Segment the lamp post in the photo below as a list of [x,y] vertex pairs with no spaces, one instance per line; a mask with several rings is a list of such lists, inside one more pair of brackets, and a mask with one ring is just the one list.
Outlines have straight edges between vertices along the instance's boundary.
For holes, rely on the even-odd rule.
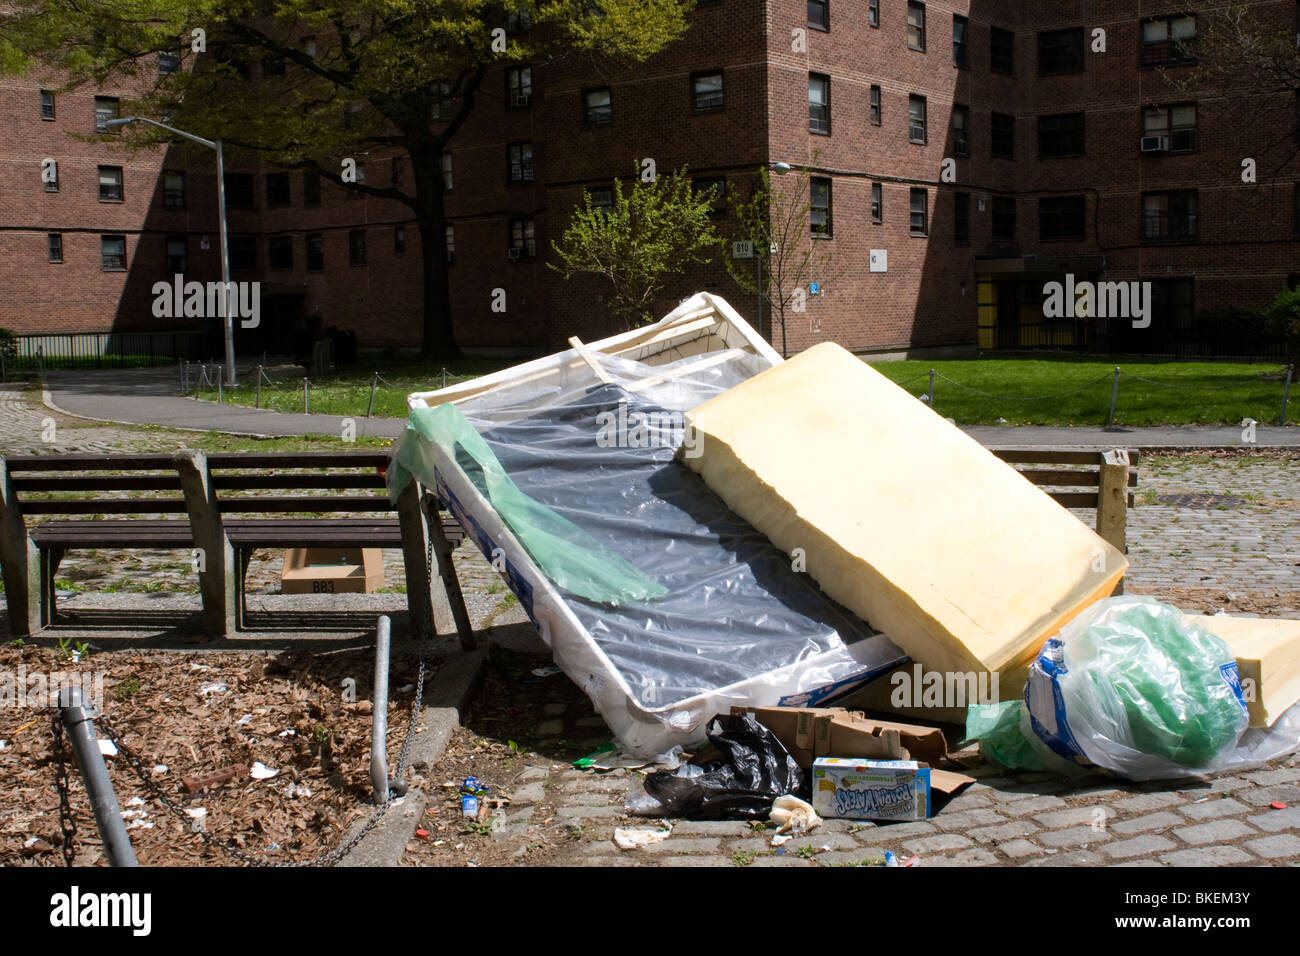
[[205,139],[149,118],[133,116],[106,121],[105,128],[115,128],[137,122],[145,123],[162,129],[188,140],[215,150],[219,217],[219,240],[221,248],[223,323],[226,385],[236,385],[236,377],[233,334],[233,301],[229,270],[227,221],[224,194],[224,173],[222,142]]

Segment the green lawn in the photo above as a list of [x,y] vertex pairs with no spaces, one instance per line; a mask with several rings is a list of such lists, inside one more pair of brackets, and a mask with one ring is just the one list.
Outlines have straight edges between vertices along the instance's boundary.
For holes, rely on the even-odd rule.
[[[1098,426],[1106,424],[1115,361],[1064,357],[877,362],[873,367],[919,397],[927,392],[929,369],[936,371],[934,407],[937,412],[962,424],[1022,424]],[[1275,424],[1281,409],[1284,372],[1278,365],[1162,361],[1120,359],[1121,375],[1116,412],[1117,425],[1236,424],[1244,418]],[[372,369],[359,368],[311,380],[310,412],[364,417],[369,399]],[[407,364],[380,371],[384,381],[375,392],[374,415],[384,417],[406,417],[406,394],[440,387],[442,368]],[[304,410],[301,378],[262,385],[261,406],[289,413]],[[448,367],[447,384],[483,375],[521,360],[470,358]],[[253,406],[256,399],[254,381],[248,377],[233,394],[227,389],[226,400]],[[1300,385],[1297,381],[1287,415],[1289,422],[1300,421]],[[202,398],[216,400],[216,388],[203,390]]]

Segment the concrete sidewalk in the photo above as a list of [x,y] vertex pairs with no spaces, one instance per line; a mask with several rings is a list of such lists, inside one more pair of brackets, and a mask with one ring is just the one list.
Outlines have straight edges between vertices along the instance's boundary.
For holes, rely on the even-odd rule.
[[[148,424],[183,429],[259,436],[342,435],[342,415],[294,414],[196,400],[178,395],[179,385],[175,369],[47,372],[45,402],[50,408],[76,417],[126,424]],[[1171,426],[1155,428],[1015,426],[967,426],[962,429],[984,445],[1002,448],[1026,447],[1103,448],[1123,447],[1144,449],[1171,448],[1272,447],[1300,448],[1300,427],[1259,424],[1255,428],[1255,443],[1244,442],[1241,426]],[[405,427],[404,419],[365,418],[360,412],[352,419],[358,436],[397,437]]]

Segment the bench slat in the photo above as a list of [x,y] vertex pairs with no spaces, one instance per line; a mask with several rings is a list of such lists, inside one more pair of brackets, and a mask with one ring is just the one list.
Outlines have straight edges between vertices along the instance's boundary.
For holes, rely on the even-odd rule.
[[219,510],[223,513],[240,513],[273,512],[296,513],[362,512],[392,512],[396,507],[385,497],[371,496],[256,497],[255,496],[218,498]]
[[[1012,464],[1076,464],[1100,466],[1102,451],[1057,450],[1053,449],[989,449],[993,454],[1005,462]],[[1129,449],[1128,454],[1131,466],[1136,467],[1139,460],[1139,451]]]
[[[1019,469],[1019,473],[1036,485],[1045,486],[1080,487],[1100,487],[1100,472],[1096,470],[1077,470]],[[1128,485],[1134,488],[1137,484],[1137,473],[1130,470],[1128,478]]]
[[181,487],[179,477],[174,474],[158,476],[106,475],[93,478],[44,476],[28,477],[14,477],[12,484],[17,491],[106,491],[129,490],[158,490],[179,491]]
[[92,500],[61,500],[53,499],[21,501],[22,512],[29,515],[44,514],[187,514],[184,499],[153,499],[104,498]]
[[[1048,493],[1051,497],[1065,508],[1082,508],[1097,509],[1099,502],[1099,494],[1093,493],[1061,492],[1063,493]],[[1130,493],[1126,505],[1131,508],[1135,506],[1135,496]]]
[[69,454],[65,455],[40,455],[6,456],[5,463],[10,472],[29,471],[97,471],[120,470],[175,470],[170,455],[103,455]]
[[213,475],[212,486],[220,490],[295,489],[377,489],[386,487],[384,476],[376,474],[311,474],[306,473],[287,475]]
[[360,452],[305,452],[289,453],[267,452],[243,453],[214,453],[207,455],[209,468],[215,470],[258,468],[314,468],[337,467],[364,468],[387,467],[391,456],[386,452]]

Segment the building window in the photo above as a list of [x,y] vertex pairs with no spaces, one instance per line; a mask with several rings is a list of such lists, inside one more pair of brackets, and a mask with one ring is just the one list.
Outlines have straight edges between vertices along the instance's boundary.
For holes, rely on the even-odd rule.
[[1084,32],[1081,28],[1038,33],[1038,75],[1052,75],[1082,72],[1084,68]]
[[530,13],[526,11],[507,13],[506,24],[506,32],[509,34],[516,34],[526,32],[530,29],[531,25]]
[[1014,32],[992,26],[990,30],[990,68],[992,72],[1006,74],[1014,74]]
[[268,207],[274,207],[287,206],[291,204],[291,196],[289,174],[282,172],[266,174],[266,198]]
[[810,226],[812,235],[829,238],[833,235],[832,204],[832,184],[829,178],[811,178],[810,183]]
[[970,194],[965,192],[954,192],[953,231],[954,241],[960,243],[968,243],[970,238],[969,225]]
[[911,188],[910,193],[910,226],[911,234],[915,236],[923,236],[928,234],[928,191],[923,188]]
[[606,88],[585,91],[583,95],[584,113],[584,120],[588,125],[599,126],[606,125],[612,122],[612,112],[611,91]]
[[257,270],[257,241],[255,236],[250,235],[228,236],[229,248],[229,263],[231,271],[251,272]]
[[969,68],[969,57],[967,41],[969,22],[965,16],[953,15],[953,45],[954,63],[959,68]]
[[1015,119],[1013,115],[994,112],[991,116],[991,153],[994,158],[1014,159],[1015,145]]
[[303,176],[303,203],[305,207],[319,206],[321,202],[321,178],[319,173],[314,171],[304,171]]
[[159,52],[157,58],[157,62],[158,74],[161,76],[170,74],[176,71],[180,65],[180,59],[179,55],[169,52]]
[[1151,320],[1160,328],[1186,329],[1190,327],[1193,315],[1193,279],[1157,279],[1151,280]]
[[268,256],[270,269],[280,271],[293,269],[293,241],[291,236],[276,236],[268,239]]
[[829,30],[828,7],[828,0],[807,0],[807,17],[809,26],[825,31]]
[[348,234],[350,266],[364,266],[367,262],[367,255],[366,232],[362,230],[350,230]]
[[969,125],[969,110],[967,106],[954,105],[951,118],[953,150],[956,155],[965,156],[969,153],[968,135]]
[[265,54],[261,61],[263,78],[285,75],[286,71],[285,60],[281,57],[270,54]]
[[51,233],[47,235],[48,245],[48,261],[52,263],[63,263],[63,246],[61,233]]
[[909,0],[907,11],[907,22],[908,48],[922,52],[926,50],[925,13],[925,4]]
[[509,182],[514,183],[532,182],[534,178],[533,151],[532,143],[521,143],[508,146]]
[[880,24],[879,9],[879,0],[868,0],[868,23],[870,27],[878,28]]
[[94,98],[96,129],[102,132],[108,129],[105,124],[110,120],[119,118],[119,98],[98,96]]
[[692,90],[692,104],[694,111],[699,112],[721,109],[724,105],[723,88],[723,74],[719,71],[693,75],[691,80]]
[[454,225],[448,224],[445,228],[445,245],[447,260],[448,264],[454,264],[455,252],[455,246]]
[[922,144],[927,143],[926,98],[918,95],[910,95],[909,100],[909,142]]
[[1143,151],[1191,152],[1197,148],[1197,109],[1195,104],[1182,104],[1168,107],[1150,107],[1143,110]]
[[1197,56],[1197,28],[1195,16],[1179,16],[1143,22],[1141,33],[1142,41],[1141,60],[1144,67],[1194,62]]
[[442,155],[442,169],[443,175],[444,191],[448,192],[452,191],[454,182],[452,153],[445,151]]
[[434,121],[444,121],[450,118],[453,111],[452,106],[453,100],[450,83],[444,80],[434,83],[434,89],[435,93],[431,116]]
[[1044,197],[1039,199],[1039,233],[1041,241],[1062,240],[1084,240],[1086,232],[1086,200],[1084,196],[1069,196],[1065,197]]
[[54,121],[56,117],[55,106],[55,95],[52,91],[40,90],[40,115],[42,120]]
[[56,193],[59,191],[59,184],[58,165],[56,160],[47,166],[43,164],[42,173],[42,177],[45,192]]
[[103,235],[101,239],[101,265],[102,271],[125,271],[127,265],[125,236],[119,235]]
[[252,174],[240,173],[225,173],[224,178],[225,205],[227,209],[238,208],[254,208],[254,179]]
[[871,184],[871,218],[873,223],[878,224],[883,223],[883,188],[882,184],[877,182]]
[[184,275],[188,270],[188,247],[186,238],[182,236],[176,236],[166,238],[166,267],[169,274],[176,275]]
[[99,190],[98,199],[102,202],[121,202],[123,198],[123,174],[122,167],[110,166],[98,166]]
[[1038,121],[1039,159],[1085,155],[1084,124],[1084,113],[1078,113],[1040,116]]
[[322,271],[324,266],[323,239],[323,234],[307,234],[306,239],[306,270],[311,271]]
[[1016,201],[1014,197],[997,196],[992,199],[992,240],[1003,242],[1011,242],[1015,240],[1017,225],[1017,216]]
[[708,198],[710,202],[709,214],[713,217],[724,215],[726,211],[726,177],[702,177],[692,180],[692,186],[695,196]]
[[533,218],[512,218],[509,222],[509,249],[512,259],[533,259],[536,253],[534,222]]
[[881,126],[882,120],[881,87],[873,84],[870,88],[870,121],[872,125]]
[[589,190],[588,194],[590,205],[593,210],[605,213],[612,211],[613,207],[613,190],[610,188],[602,187]]
[[363,198],[364,194],[358,187],[366,182],[366,173],[364,163],[357,163],[355,170],[355,182],[346,186],[345,198],[349,200],[355,200]]
[[830,78],[826,75],[809,73],[809,131],[815,133],[829,135],[831,130],[830,113]]
[[1143,198],[1143,239],[1191,239],[1197,236],[1198,193],[1194,190],[1185,190],[1155,193],[1144,193]]
[[506,103],[508,109],[527,109],[531,103],[532,79],[530,66],[521,66],[507,69],[505,73],[506,81]]
[[163,174],[163,205],[165,209],[184,209],[186,205],[185,176],[184,171],[176,170],[165,170]]
[[398,155],[391,158],[390,171],[390,179],[392,188],[399,189],[404,185],[404,159]]
[[406,248],[406,241],[405,228],[402,226],[395,226],[393,234],[393,251],[395,256],[401,256],[405,254]]

